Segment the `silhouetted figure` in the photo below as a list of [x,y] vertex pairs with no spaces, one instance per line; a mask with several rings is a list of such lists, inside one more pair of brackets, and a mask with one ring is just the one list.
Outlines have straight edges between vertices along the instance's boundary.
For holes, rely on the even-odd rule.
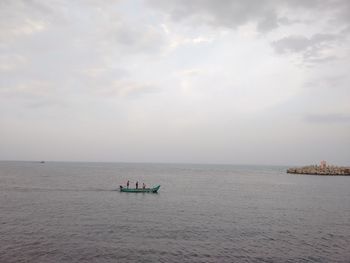
[[129,187],[129,179],[127,182],[127,190]]
[[146,187],[145,183],[144,182],[142,188],[145,189]]
[[138,180],[136,183],[136,189],[138,189]]

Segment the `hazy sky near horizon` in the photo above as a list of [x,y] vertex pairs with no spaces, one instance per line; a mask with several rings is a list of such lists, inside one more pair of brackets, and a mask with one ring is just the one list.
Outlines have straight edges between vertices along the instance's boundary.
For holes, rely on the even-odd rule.
[[344,0],[321,1],[263,0],[240,1],[236,0],[198,0],[88,1],[1,0],[0,5],[0,160],[104,161],[139,162],[170,162],[260,164],[311,164],[324,159],[335,164],[350,166],[350,1]]

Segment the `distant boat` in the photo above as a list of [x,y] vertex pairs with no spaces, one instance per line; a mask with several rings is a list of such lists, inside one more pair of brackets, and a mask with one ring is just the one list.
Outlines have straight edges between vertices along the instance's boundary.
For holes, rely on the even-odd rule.
[[157,186],[152,188],[128,188],[121,186],[120,185],[120,190],[121,192],[125,192],[142,193],[157,193],[160,187],[160,185]]
[[42,164],[46,162],[44,161],[40,161],[41,164],[42,162]]

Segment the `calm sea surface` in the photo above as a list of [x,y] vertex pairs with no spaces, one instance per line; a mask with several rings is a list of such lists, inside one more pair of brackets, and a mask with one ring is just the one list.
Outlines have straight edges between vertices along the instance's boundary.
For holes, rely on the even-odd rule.
[[[289,175],[285,173],[286,167],[153,164],[58,163],[0,162],[0,262],[211,262],[350,262],[350,177],[330,177]],[[161,185],[159,194],[122,193],[115,190],[128,179],[132,182],[138,180],[149,185]]]

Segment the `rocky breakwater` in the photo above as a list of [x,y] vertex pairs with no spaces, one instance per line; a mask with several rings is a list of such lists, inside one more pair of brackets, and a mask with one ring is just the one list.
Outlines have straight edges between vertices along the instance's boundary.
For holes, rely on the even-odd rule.
[[321,175],[342,176],[350,176],[350,167],[346,167],[330,166],[325,167],[314,165],[310,166],[308,166],[297,168],[291,168],[287,169],[287,173],[296,174],[302,174]]

